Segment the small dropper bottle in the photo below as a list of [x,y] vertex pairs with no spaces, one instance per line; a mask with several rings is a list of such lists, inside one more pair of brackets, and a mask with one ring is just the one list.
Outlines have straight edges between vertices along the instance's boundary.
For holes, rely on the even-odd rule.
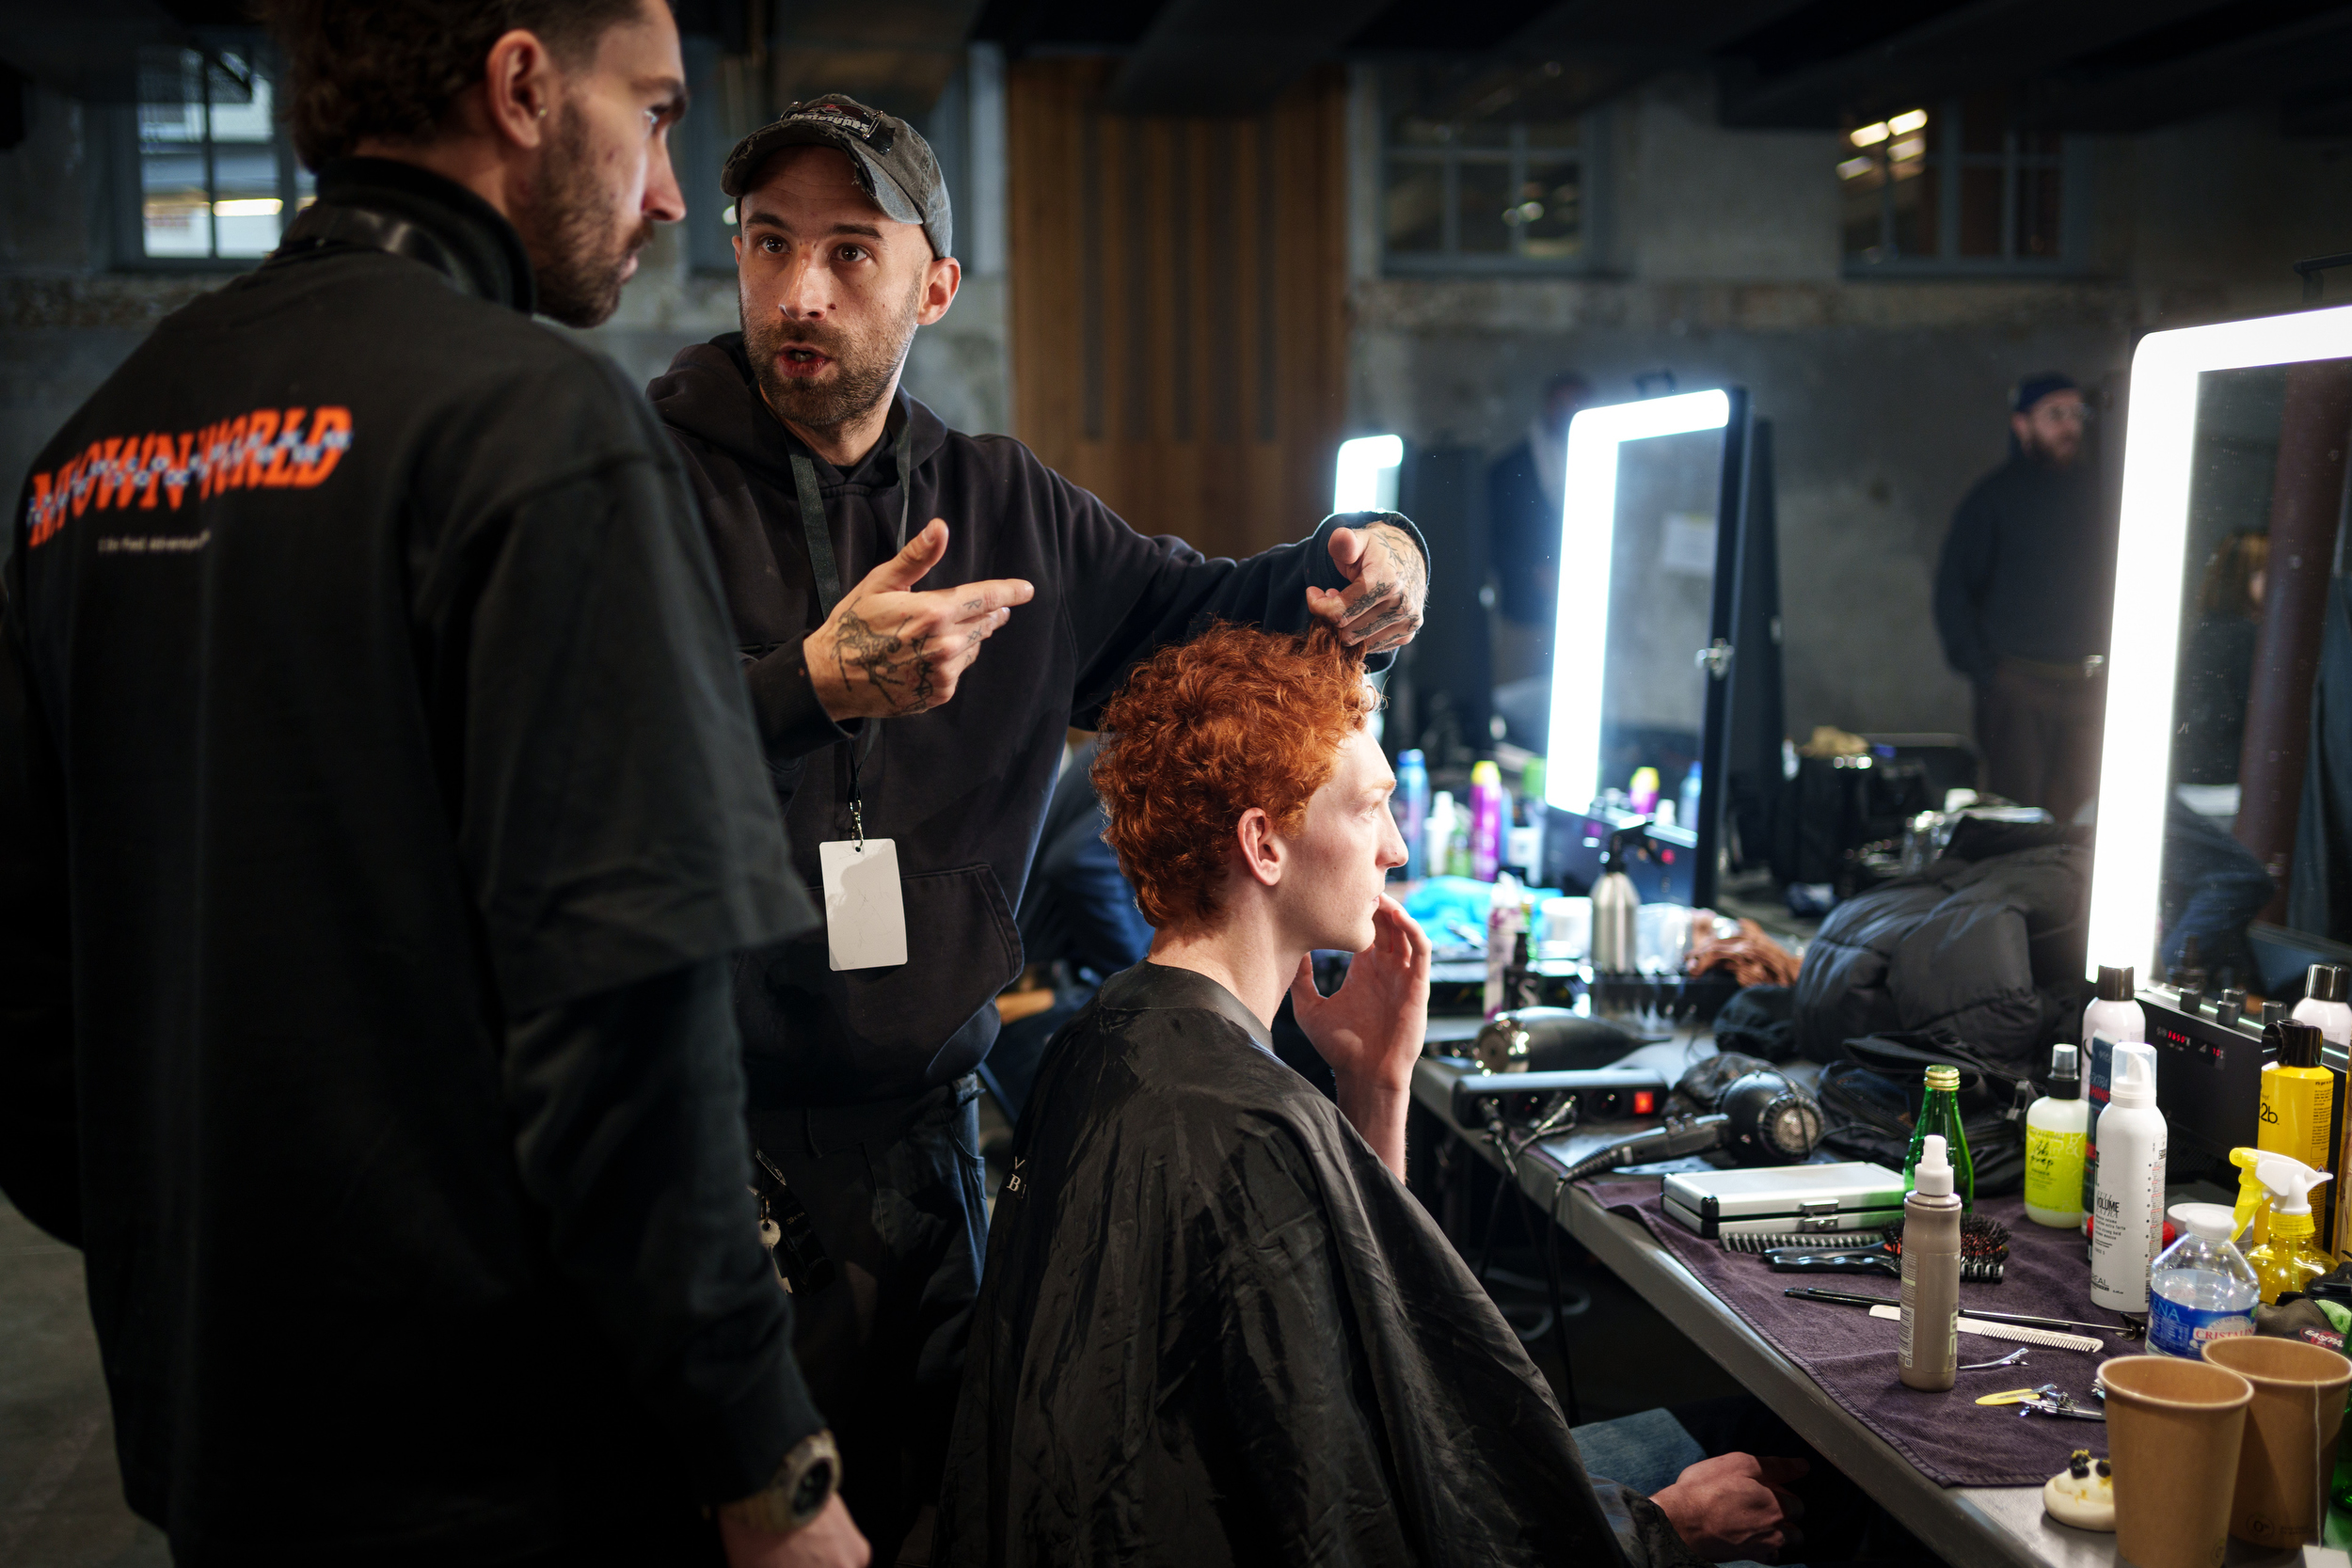
[[1899,1298],[1899,1376],[1905,1386],[1931,1391],[1951,1389],[1956,1378],[1962,1202],[1953,1191],[1953,1172],[1942,1135],[1928,1134],[1915,1171],[1915,1184],[1904,1203]]

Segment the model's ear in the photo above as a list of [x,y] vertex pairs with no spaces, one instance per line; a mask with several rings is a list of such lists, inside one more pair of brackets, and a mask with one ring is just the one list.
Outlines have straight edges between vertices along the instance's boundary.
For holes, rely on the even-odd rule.
[[1251,807],[1243,814],[1234,830],[1235,873],[1269,888],[1278,884],[1282,874],[1284,851],[1268,815],[1263,808]]

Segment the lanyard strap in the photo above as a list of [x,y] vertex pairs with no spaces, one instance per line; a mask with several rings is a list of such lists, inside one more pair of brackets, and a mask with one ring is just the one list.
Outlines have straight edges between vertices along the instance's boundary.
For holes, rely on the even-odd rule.
[[[804,544],[819,597],[822,620],[830,620],[843,594],[827,516],[811,456],[801,443],[793,441],[790,457]],[[879,734],[879,722],[868,721],[859,740],[850,748],[850,810],[853,843],[863,849],[862,800],[859,780],[860,764],[870,754]],[[909,463],[913,421],[910,415],[903,424],[893,452],[901,495],[897,548],[904,548],[911,506],[912,477]]]
[[[822,619],[829,619],[842,597],[842,586],[830,535],[829,522],[810,454],[801,443],[794,441],[790,455],[804,545],[818,591]],[[911,504],[912,480],[909,464],[913,420],[910,417],[903,424],[893,452],[901,497],[895,548],[905,548]]]

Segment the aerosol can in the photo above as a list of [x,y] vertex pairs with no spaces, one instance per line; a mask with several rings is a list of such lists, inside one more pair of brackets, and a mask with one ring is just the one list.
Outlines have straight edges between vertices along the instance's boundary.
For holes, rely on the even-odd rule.
[[1592,921],[1591,959],[1596,975],[1630,973],[1636,968],[1638,893],[1623,867],[1630,846],[1644,840],[1646,822],[1639,822],[1613,832],[1607,843],[1602,872],[1591,890]]

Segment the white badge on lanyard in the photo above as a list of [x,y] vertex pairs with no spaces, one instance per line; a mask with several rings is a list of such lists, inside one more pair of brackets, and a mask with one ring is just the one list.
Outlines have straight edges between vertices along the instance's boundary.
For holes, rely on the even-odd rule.
[[831,970],[837,971],[902,965],[908,960],[903,899],[895,841],[887,839],[820,842],[818,848]]
[[[862,737],[849,742],[849,803],[852,840],[819,842],[820,875],[832,971],[903,966],[908,960],[903,897],[895,841],[864,836],[859,772],[862,752],[869,752],[878,736],[877,720],[867,719]],[[840,599],[841,586],[812,459],[795,446],[791,458],[803,536],[824,615],[829,618]],[[901,498],[898,545],[904,546],[912,488],[910,460],[912,420],[902,425],[895,454]]]

